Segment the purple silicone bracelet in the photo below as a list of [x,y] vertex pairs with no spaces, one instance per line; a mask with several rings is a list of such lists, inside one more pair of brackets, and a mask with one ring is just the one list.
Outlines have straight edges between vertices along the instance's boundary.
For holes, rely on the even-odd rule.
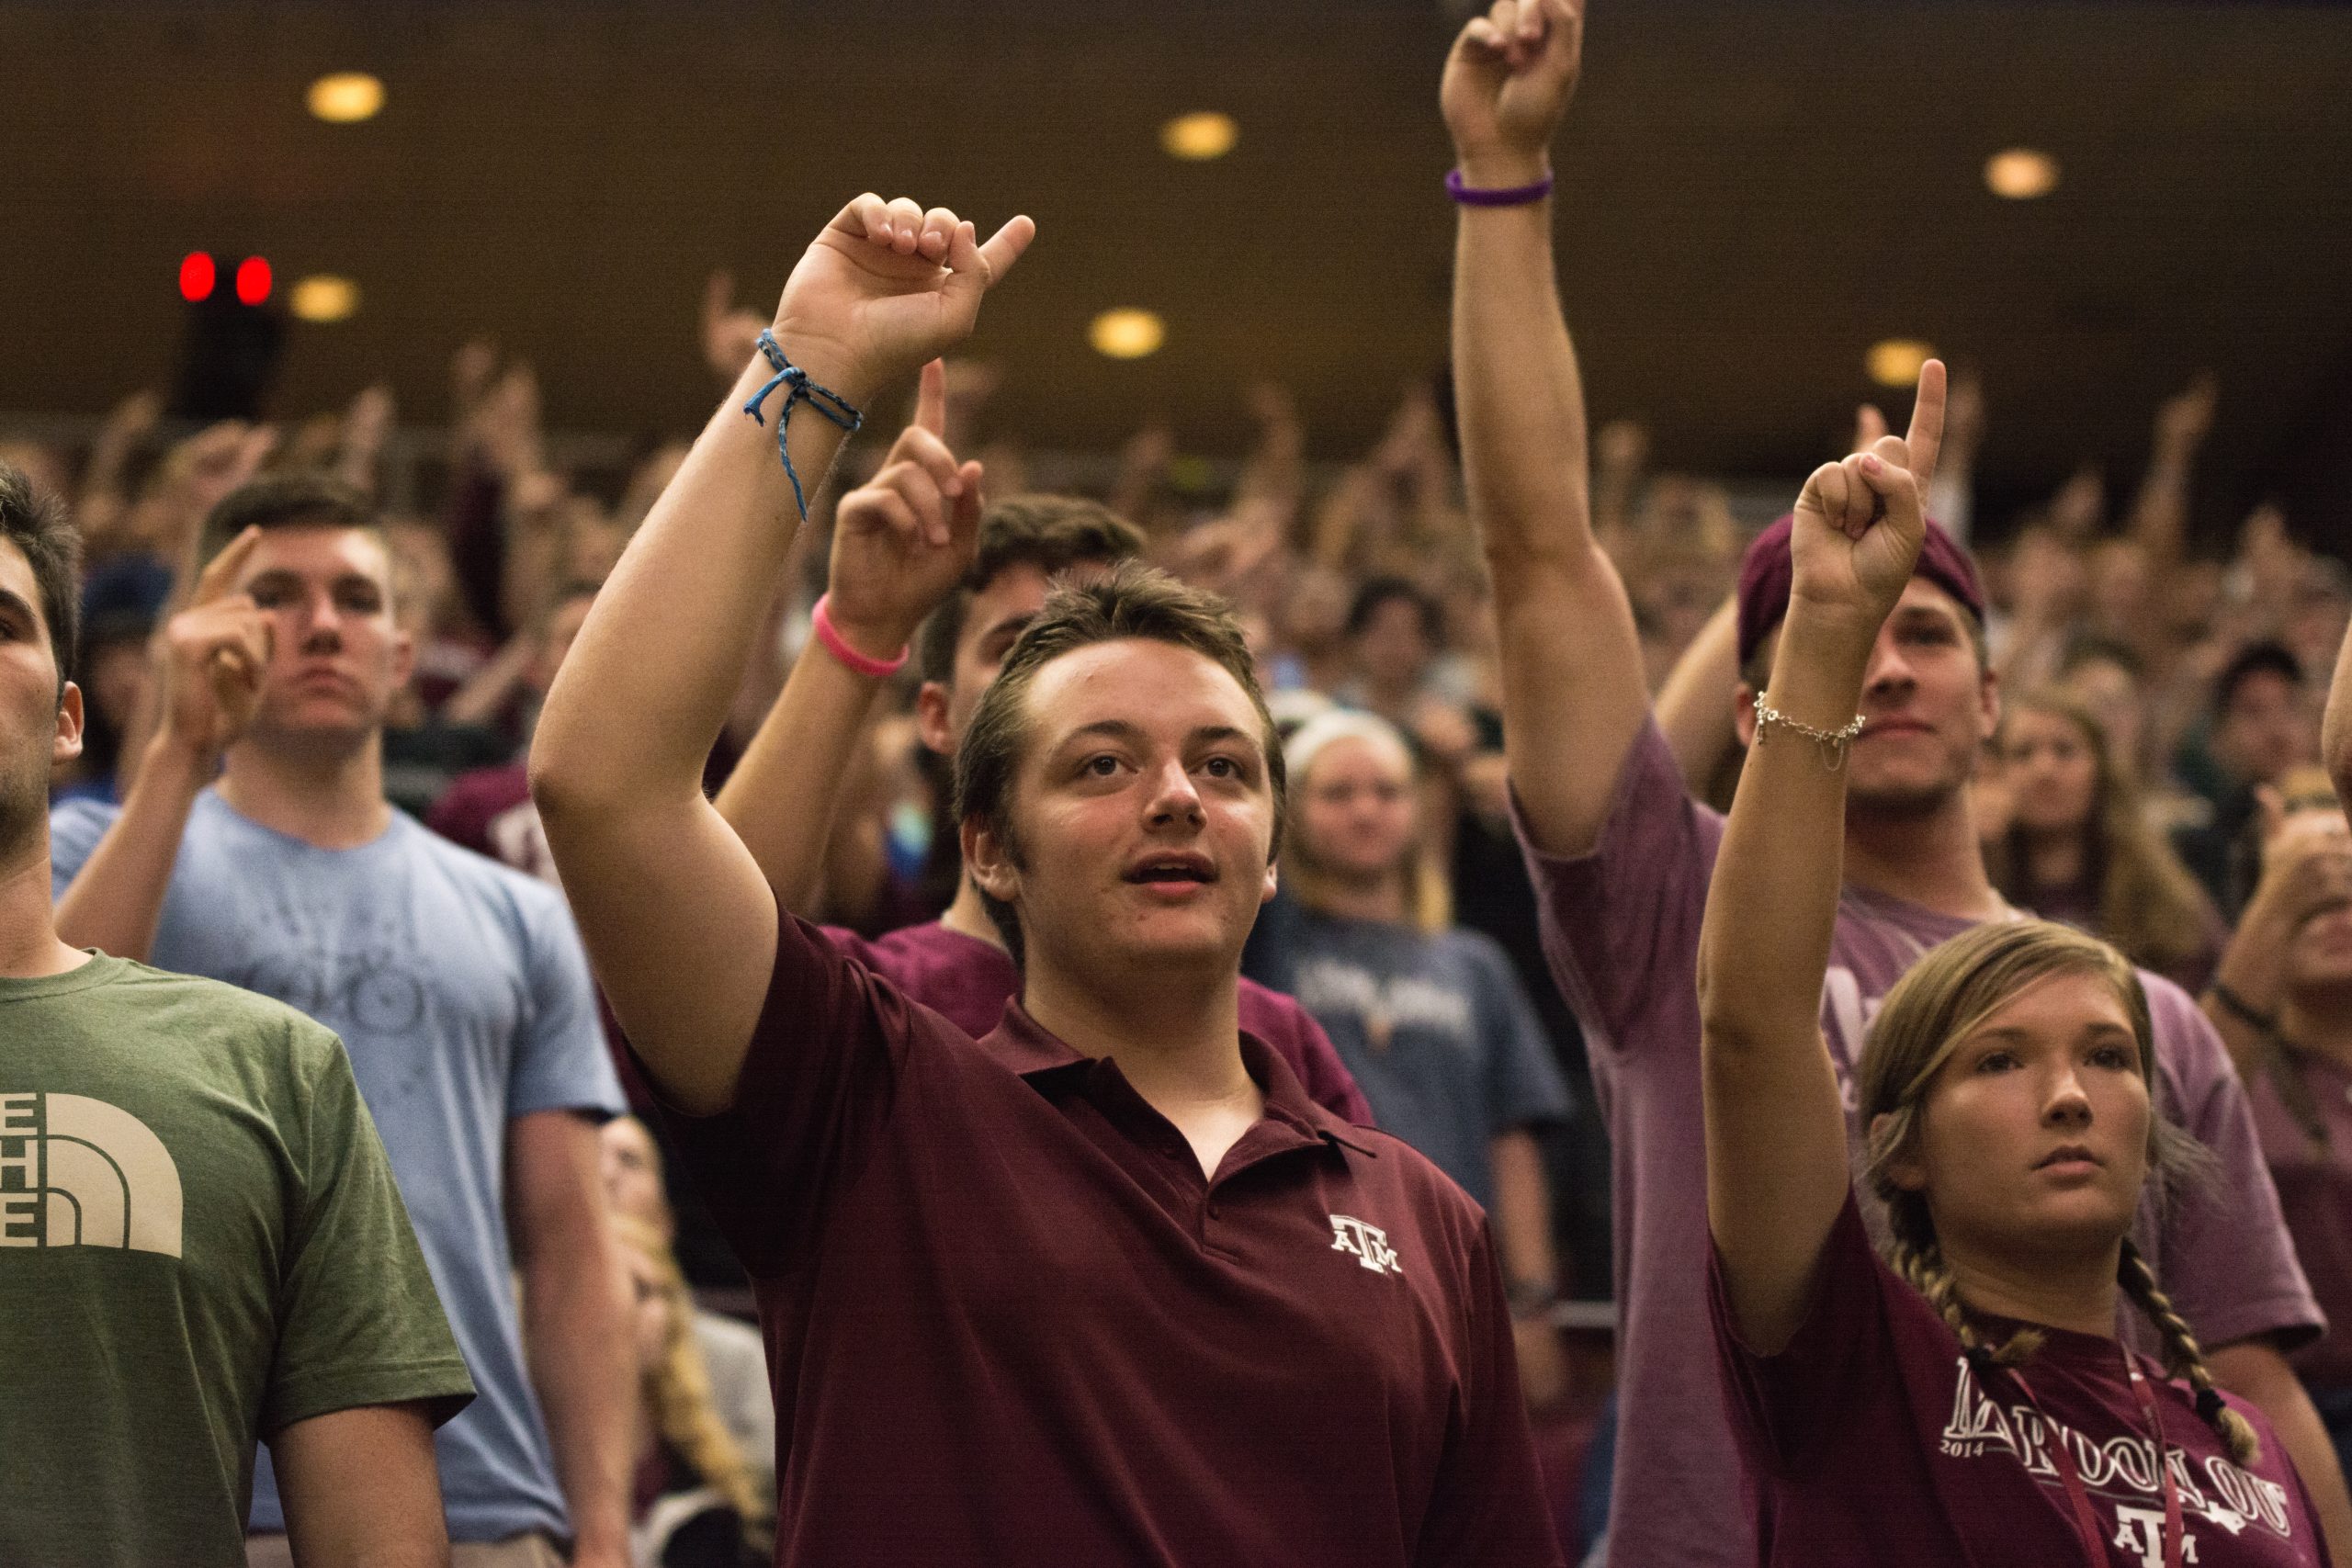
[[1464,207],[1525,207],[1531,202],[1539,202],[1553,192],[1553,176],[1547,174],[1532,186],[1504,186],[1495,190],[1482,190],[1479,186],[1464,185],[1462,169],[1446,169],[1446,194]]
[[1532,204],[1548,197],[1554,187],[1554,177],[1549,174],[1536,183],[1516,187],[1487,188],[1468,186],[1459,168],[1448,172],[1445,180],[1446,188],[1453,200],[1461,205],[1478,207],[1504,207]]

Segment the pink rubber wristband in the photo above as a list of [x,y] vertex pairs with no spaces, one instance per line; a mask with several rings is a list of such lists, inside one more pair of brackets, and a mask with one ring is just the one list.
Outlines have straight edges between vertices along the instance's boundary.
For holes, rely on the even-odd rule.
[[812,626],[816,637],[836,660],[854,672],[868,678],[888,678],[899,672],[908,662],[910,649],[903,646],[895,658],[888,660],[874,659],[851,647],[834,626],[828,612],[829,593],[820,597],[812,610]]

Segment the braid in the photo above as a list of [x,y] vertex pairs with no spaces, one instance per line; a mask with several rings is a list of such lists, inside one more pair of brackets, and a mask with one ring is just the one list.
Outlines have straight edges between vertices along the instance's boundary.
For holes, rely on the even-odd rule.
[[1999,1347],[1987,1349],[1971,1324],[1957,1293],[1956,1281],[1933,1240],[1922,1246],[1898,1239],[1892,1244],[1890,1263],[1898,1274],[1913,1286],[1951,1328],[1973,1360],[1982,1357],[1999,1366],[2019,1365],[2041,1348],[2045,1337],[2039,1330],[2022,1326]]
[[2188,1325],[2156,1281],[2154,1273],[2130,1237],[2122,1240],[2117,1280],[2126,1293],[2163,1335],[2167,1370],[2186,1380],[2195,1392],[2198,1412],[2221,1439],[2230,1457],[2241,1466],[2251,1467],[2260,1456],[2259,1440],[2245,1416],[2222,1401],[2203,1361],[2201,1349]]

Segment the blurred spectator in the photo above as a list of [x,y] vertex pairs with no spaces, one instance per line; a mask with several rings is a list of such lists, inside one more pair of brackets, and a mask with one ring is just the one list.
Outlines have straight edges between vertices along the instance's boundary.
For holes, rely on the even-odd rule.
[[[686,1314],[701,1360],[708,1403],[728,1431],[752,1477],[753,1495],[762,1499],[774,1498],[775,1480],[775,1417],[763,1338],[750,1323],[687,1303]],[[666,1179],[666,1163],[649,1124],[631,1115],[609,1121],[601,1131],[602,1175],[609,1209],[623,1224],[634,1224],[659,1241],[667,1267],[676,1268],[677,1217]]]
[[2214,686],[2210,726],[2202,752],[2185,759],[2184,777],[2212,804],[2209,821],[2176,832],[2175,847],[2227,918],[2235,918],[2250,890],[2252,853],[2247,836],[2257,812],[2256,788],[2277,784],[2291,767],[2317,760],[2320,722],[2302,668],[2291,651],[2274,642],[2258,642],[2241,650],[2222,670]]
[[1997,780],[1980,782],[1975,803],[1991,880],[2005,898],[2046,919],[2064,921],[2111,942],[2140,965],[2162,974],[2193,992],[2202,988],[2219,957],[2227,930],[2200,886],[2148,821],[2136,781],[2110,752],[2104,731],[2086,706],[2060,691],[2047,689],[2009,699],[1995,743]]
[[695,1332],[693,1302],[661,1230],[640,1220],[616,1216],[614,1224],[630,1289],[637,1388],[632,1427],[634,1471],[629,1551],[636,1568],[755,1568],[766,1560],[773,1522],[772,1489],[763,1493],[733,1434],[714,1409],[711,1382]]
[[69,778],[53,791],[53,800],[86,798],[110,804],[118,799],[117,773],[125,741],[149,697],[153,671],[149,644],[154,628],[152,618],[138,609],[116,609],[92,618],[85,624],[74,679],[83,690],[85,707],[84,747]]
[[1505,954],[1487,938],[1453,927],[1442,868],[1429,858],[1417,828],[1413,759],[1396,728],[1372,715],[1336,711],[1309,721],[1285,745],[1291,807],[1285,852],[1287,895],[1264,915],[1250,947],[1252,977],[1295,994],[1328,1032],[1383,1124],[1426,1155],[1490,1212],[1517,1322],[1523,1375],[1532,1403],[1547,1403],[1562,1393],[1559,1347],[1547,1319],[1558,1285],[1543,1159],[1532,1128],[1566,1118],[1569,1101],[1548,1043]]

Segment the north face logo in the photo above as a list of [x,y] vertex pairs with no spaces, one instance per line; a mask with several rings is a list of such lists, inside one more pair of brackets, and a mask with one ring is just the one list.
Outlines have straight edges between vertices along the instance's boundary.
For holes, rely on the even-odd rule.
[[1329,1216],[1334,1231],[1333,1249],[1349,1253],[1356,1257],[1361,1266],[1374,1272],[1401,1273],[1399,1256],[1386,1242],[1384,1230],[1350,1216],[1333,1214]]
[[175,1166],[161,1140],[134,1116],[101,1100],[67,1094],[0,1093],[0,1247],[101,1247],[153,1252],[177,1258],[182,1254],[182,1188]]

